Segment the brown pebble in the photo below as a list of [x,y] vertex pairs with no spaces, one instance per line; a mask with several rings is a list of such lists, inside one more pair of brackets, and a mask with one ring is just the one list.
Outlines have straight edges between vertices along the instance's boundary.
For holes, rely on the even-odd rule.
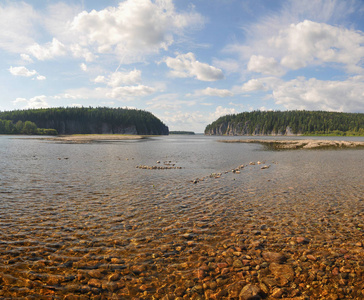
[[261,299],[260,295],[262,292],[262,290],[258,287],[252,284],[247,284],[249,285],[244,286],[239,295],[239,300],[257,300]]
[[309,243],[309,239],[306,238],[301,236],[300,237],[296,237],[296,242],[299,244],[307,244]]
[[281,286],[282,285],[283,286],[290,282],[294,279],[294,274],[295,274],[291,266],[286,264],[284,265],[282,265],[274,262],[270,264],[269,269],[275,277],[279,278]]
[[264,252],[263,251],[262,256],[267,262],[271,262],[282,263],[286,261],[286,257],[281,253],[273,252]]
[[306,257],[310,260],[315,261],[318,259],[314,256],[310,254],[309,253]]

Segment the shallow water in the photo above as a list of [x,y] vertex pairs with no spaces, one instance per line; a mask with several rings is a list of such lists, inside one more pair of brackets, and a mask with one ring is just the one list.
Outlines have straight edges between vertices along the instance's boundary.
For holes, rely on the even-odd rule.
[[[55,143],[31,138],[0,136],[0,296],[5,298],[24,297],[59,299],[75,297],[129,299],[136,297],[143,299],[158,299],[169,295],[183,299],[207,299],[210,294],[221,292],[221,299],[235,299],[228,288],[238,282],[259,284],[265,266],[261,256],[262,251],[284,252],[293,267],[300,256],[312,253],[318,258],[308,269],[320,269],[319,263],[330,261],[328,275],[336,267],[349,265],[355,277],[343,278],[330,278],[318,287],[311,282],[301,287],[298,282],[282,286],[286,296],[296,293],[320,299],[319,293],[332,293],[342,287],[342,297],[360,297],[364,273],[362,246],[364,225],[364,149],[271,151],[258,144],[230,144],[217,142],[221,137],[196,136],[157,137],[143,140],[72,144]],[[176,165],[183,169],[163,170],[148,170],[135,168],[140,165],[155,166]],[[252,261],[240,268],[234,267],[230,253],[237,257]],[[307,245],[297,245],[290,241],[302,235],[311,242]],[[226,262],[228,270],[223,274],[217,265]],[[343,257],[348,251],[353,255],[342,264]],[[242,165],[239,175],[230,171]],[[345,252],[336,257],[332,252]],[[257,160],[263,164],[249,165]],[[353,290],[348,292],[344,289],[351,286]],[[264,165],[270,165],[268,169],[260,169]],[[340,279],[347,281],[340,287]]]

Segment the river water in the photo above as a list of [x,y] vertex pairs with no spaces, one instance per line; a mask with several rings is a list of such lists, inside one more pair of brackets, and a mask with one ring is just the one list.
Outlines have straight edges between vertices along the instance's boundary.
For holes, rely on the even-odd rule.
[[[306,295],[319,299],[319,293],[329,294],[340,288],[340,293],[354,297],[361,293],[364,272],[362,247],[364,224],[364,149],[295,150],[273,151],[259,144],[223,143],[218,141],[230,137],[182,136],[178,135],[137,140],[96,142],[88,144],[70,144],[53,142],[30,137],[0,136],[0,298],[85,299],[93,298],[138,299],[208,299],[212,294],[217,299],[235,299],[231,287],[238,281],[243,286],[249,282],[261,287],[266,297],[274,291],[261,280],[262,276],[271,277],[261,255],[262,251],[284,252],[298,277],[320,267],[319,261],[329,268],[327,280],[315,278],[308,285],[296,280],[282,285],[283,296]],[[296,269],[298,258],[311,252],[317,259],[307,270]],[[334,268],[349,267],[356,276],[336,279],[330,277]],[[176,166],[182,169],[149,170],[135,167],[140,165],[153,166]],[[298,237],[304,237],[310,242],[298,247],[294,241]],[[242,260],[245,266],[238,266],[229,254]],[[342,258],[349,251],[354,253],[343,265]],[[345,138],[349,140],[364,140],[364,138]],[[237,173],[231,170],[243,166]],[[351,292],[345,289],[353,285]]]

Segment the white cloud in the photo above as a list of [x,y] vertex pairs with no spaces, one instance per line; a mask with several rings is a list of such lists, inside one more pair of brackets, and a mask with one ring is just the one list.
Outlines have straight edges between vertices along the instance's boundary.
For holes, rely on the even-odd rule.
[[27,63],[33,63],[33,61],[29,55],[25,54],[20,54],[22,60]]
[[231,97],[235,95],[230,91],[226,89],[220,89],[208,87],[208,88],[201,90],[199,90],[195,91],[194,95],[197,96],[203,95],[204,96],[215,96],[224,98],[225,97]]
[[17,98],[13,101],[12,102],[13,104],[24,103],[28,101],[26,100],[28,99],[19,97]]
[[241,66],[248,64],[248,70],[267,75],[281,76],[286,71],[295,70],[309,66],[323,65],[327,67],[341,67],[349,73],[360,74],[364,73],[362,63],[364,55],[363,43],[364,33],[353,29],[346,29],[340,26],[334,26],[328,24],[347,24],[351,13],[363,8],[361,1],[338,1],[334,0],[308,1],[293,0],[284,2],[279,11],[263,15],[257,22],[244,25],[243,29],[246,35],[244,44],[236,43],[225,46],[225,51],[239,54]]
[[111,75],[107,77],[103,76],[97,76],[94,80],[95,83],[104,83],[112,87],[117,87],[125,84],[129,85],[139,83],[141,82],[141,71],[139,70],[132,70],[134,71],[126,72],[115,72],[111,74]]
[[180,98],[178,94],[162,94],[154,98],[146,103],[147,104],[149,109],[157,109],[165,111],[171,111],[169,112],[177,111],[183,108],[184,107],[189,107],[193,106],[197,104],[197,102],[192,100],[193,101],[180,100]]
[[25,98],[16,98],[13,102],[13,104],[23,103],[26,105],[22,108],[26,109],[37,108],[48,108],[49,106],[47,102],[47,97],[44,95],[39,95],[41,96],[36,96],[34,97],[29,99],[29,100]]
[[153,87],[149,87],[144,85],[137,85],[135,86],[129,86],[117,87],[113,88],[110,92],[105,95],[108,97],[122,100],[126,97],[137,97],[149,95],[155,92],[156,91]]
[[308,79],[302,77],[277,85],[273,90],[273,96],[277,104],[282,105],[288,109],[324,110],[335,111],[344,111],[348,112],[359,111],[364,112],[364,76],[355,76],[343,81],[326,81],[318,80],[314,78]]
[[179,54],[176,58],[168,57],[163,60],[169,68],[174,70],[170,72],[172,76],[184,78],[189,77],[195,77],[199,80],[204,81],[214,81],[223,79],[224,77],[222,70],[204,63],[197,61],[193,53],[190,52],[186,54]]
[[91,62],[98,58],[98,56],[94,54],[88,49],[87,48],[75,43],[74,43],[69,47],[74,57],[78,58],[82,58],[85,59],[86,62]]
[[99,11],[93,10],[89,12],[84,11],[80,13],[73,19],[70,29],[79,39],[79,44],[83,47],[88,47],[95,48],[95,52],[102,53],[115,53],[125,61],[140,60],[143,55],[151,53],[156,53],[161,49],[166,50],[174,41],[173,36],[183,30],[195,26],[201,26],[204,22],[203,16],[193,11],[182,13],[176,13],[172,0],[158,0],[154,2],[150,0],[127,0],[119,3],[119,7],[109,7]]
[[86,64],[85,63],[81,63],[80,66],[80,68],[81,70],[86,72],[88,68]]
[[35,26],[40,20],[38,15],[32,7],[32,6],[24,2],[2,1],[6,3],[0,3],[0,48],[13,53],[19,53],[23,52],[25,47],[34,42],[33,37],[36,36]]
[[39,60],[47,60],[52,59],[56,57],[63,56],[67,54],[66,46],[55,38],[53,38],[52,42],[48,43],[47,43],[43,46],[40,45],[36,43],[28,47],[27,49],[30,54]]
[[221,106],[218,106],[215,111],[214,113],[210,114],[210,120],[213,121],[217,119],[222,116],[233,114],[234,114],[238,113],[235,108],[225,108]]
[[37,71],[33,70],[29,70],[25,67],[24,66],[14,67],[10,66],[9,71],[12,75],[16,76],[31,77],[36,76],[35,78],[38,80],[45,80],[46,78],[45,76],[41,75],[38,74]]
[[15,76],[19,76],[30,77],[34,76],[38,73],[34,70],[29,70],[25,67],[24,66],[16,67],[12,67],[12,65],[9,69],[10,73]]
[[276,58],[270,57],[266,57],[259,55],[252,55],[248,63],[247,67],[248,71],[250,71],[264,74],[265,75],[274,75],[279,76],[284,74],[283,70],[275,59]]
[[247,82],[243,84],[242,88],[241,88],[243,92],[261,91],[266,90],[266,88],[263,83],[262,80],[256,79],[252,79]]
[[43,95],[39,96],[37,96],[30,99],[28,102],[27,106],[24,108],[48,108],[49,106],[47,102],[47,97]]
[[42,75],[39,75],[35,78],[38,80],[43,81],[41,80],[46,80],[46,77]]
[[281,64],[285,67],[292,69],[298,69],[311,64],[330,63],[328,62],[343,64],[346,69],[350,72],[359,72],[361,68],[361,64],[364,57],[364,33],[362,32],[336,27],[321,23],[317,23],[307,20],[297,24],[293,24],[288,28],[280,31],[279,35],[272,38],[269,42],[272,46],[280,50],[283,54]]

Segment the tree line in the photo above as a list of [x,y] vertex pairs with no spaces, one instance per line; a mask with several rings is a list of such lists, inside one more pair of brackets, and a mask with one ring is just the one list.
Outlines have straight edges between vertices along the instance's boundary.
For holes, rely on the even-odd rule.
[[9,120],[1,120],[0,118],[0,134],[17,134],[38,135],[57,135],[57,131],[55,129],[51,129],[39,128],[37,126],[34,122],[28,121],[24,122],[20,120],[15,123],[13,121]]
[[296,110],[294,111],[259,111],[245,112],[237,114],[228,115],[221,117],[206,127],[205,133],[208,133],[215,128],[217,128],[223,124],[229,124],[235,126],[240,125],[244,125],[248,132],[248,134],[252,134],[258,130],[260,134],[284,134],[288,126],[293,134],[316,135],[364,135],[364,114],[360,113],[347,113],[320,111],[303,111]]
[[121,129],[133,126],[136,130],[138,134],[168,134],[168,127],[152,114],[143,110],[116,108],[99,107],[95,108],[89,107],[59,107],[55,108],[18,110],[0,112],[0,119],[12,120],[14,122],[22,121],[23,122],[29,121],[35,123],[37,127],[54,129],[59,133],[64,134],[79,133],[83,134],[92,133],[102,133],[104,127],[106,126],[111,133],[118,133]]

